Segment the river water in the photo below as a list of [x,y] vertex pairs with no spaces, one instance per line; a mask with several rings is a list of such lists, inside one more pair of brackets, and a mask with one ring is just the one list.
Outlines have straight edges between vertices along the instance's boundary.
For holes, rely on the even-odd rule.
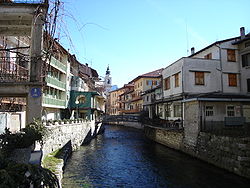
[[92,140],[88,145],[84,145],[77,151],[73,153],[66,166],[63,181],[63,188],[93,187],[102,188],[110,187],[139,188],[156,188],[160,187],[169,188],[250,188],[250,180],[245,179],[196,159],[189,156],[153,142],[144,137],[143,132],[144,131],[121,126],[106,126],[105,133]]

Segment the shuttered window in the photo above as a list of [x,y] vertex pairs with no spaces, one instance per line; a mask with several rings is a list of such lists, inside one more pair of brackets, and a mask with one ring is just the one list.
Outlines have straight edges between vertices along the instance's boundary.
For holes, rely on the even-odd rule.
[[171,89],[170,88],[170,77],[169,77],[164,80],[165,86],[165,90]]
[[195,72],[195,85],[204,85],[205,83],[204,76],[204,72]]
[[233,49],[227,49],[227,57],[228,61],[233,62],[237,61],[236,60],[236,57],[235,50]]
[[229,74],[228,75],[228,82],[229,86],[234,87],[238,86],[237,85],[237,74],[231,73]]
[[206,59],[212,59],[212,53],[210,53],[206,55],[203,57]]
[[178,73],[174,75],[175,81],[175,87],[179,87],[179,73]]

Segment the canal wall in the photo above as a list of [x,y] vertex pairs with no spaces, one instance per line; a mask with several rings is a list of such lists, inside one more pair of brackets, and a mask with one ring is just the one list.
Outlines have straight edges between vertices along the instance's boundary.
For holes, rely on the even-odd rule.
[[213,134],[200,132],[197,140],[196,147],[191,146],[184,144],[182,150],[186,153],[219,167],[230,171],[244,177],[250,178],[250,137],[242,138],[238,137],[218,136]]
[[95,121],[83,121],[85,122],[58,125],[46,126],[49,130],[49,134],[45,140],[43,145],[42,152],[43,153],[42,158],[42,162],[47,156],[51,156],[51,153],[55,151],[60,150],[60,156],[57,157],[61,160],[53,167],[55,169],[55,173],[57,176],[59,180],[60,186],[63,175],[63,168],[65,165],[68,158],[74,150],[75,150],[83,144],[83,143],[88,142],[99,133],[103,132],[104,128],[104,126],[100,123],[96,124]]
[[138,122],[128,122],[121,121],[117,122],[105,122],[105,124],[110,125],[119,125],[123,126],[130,127],[138,129],[143,129],[144,127],[144,125],[142,123]]
[[150,139],[155,141],[159,143],[174,149],[180,150],[182,148],[183,138],[183,131],[179,130],[175,130],[164,128],[156,127],[158,128],[148,125],[144,127],[144,132],[146,136]]
[[216,166],[227,170],[244,177],[250,178],[250,137],[243,138],[237,137],[220,136],[209,133],[200,132],[197,137],[197,141],[190,144],[186,142],[185,135],[184,131],[176,130],[170,130],[166,128],[162,128],[145,125],[144,131],[146,136],[150,139],[169,147],[178,150],[195,157],[212,164]]

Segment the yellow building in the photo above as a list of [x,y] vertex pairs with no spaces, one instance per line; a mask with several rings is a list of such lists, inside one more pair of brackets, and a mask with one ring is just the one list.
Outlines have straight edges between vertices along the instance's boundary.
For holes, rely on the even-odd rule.
[[109,96],[110,100],[109,100],[110,102],[110,106],[109,104],[110,108],[109,113],[111,115],[118,115],[120,114],[121,106],[120,106],[121,104],[119,103],[120,95],[124,93],[124,89],[123,87],[116,90],[112,91],[111,91]]
[[160,69],[144,74],[140,75],[130,82],[132,84],[134,84],[134,91],[132,95],[131,107],[135,112],[139,112],[142,111],[143,107],[143,100],[141,95],[147,90],[152,89],[154,86],[159,85],[159,84],[161,80],[162,69]]

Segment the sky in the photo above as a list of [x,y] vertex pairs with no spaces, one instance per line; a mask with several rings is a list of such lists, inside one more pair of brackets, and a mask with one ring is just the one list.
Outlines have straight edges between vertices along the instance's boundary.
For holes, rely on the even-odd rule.
[[112,84],[120,87],[142,74],[158,69],[167,67],[170,64],[183,57],[190,55],[190,48],[195,46],[195,52],[216,41],[238,36],[240,32],[240,27],[245,27],[246,33],[250,32],[250,0],[62,0],[62,6],[58,19],[58,37],[61,43],[66,49],[70,49],[70,54],[75,54],[78,60],[84,64],[86,63],[97,71],[101,78],[104,77],[108,64],[110,68],[112,79]]

